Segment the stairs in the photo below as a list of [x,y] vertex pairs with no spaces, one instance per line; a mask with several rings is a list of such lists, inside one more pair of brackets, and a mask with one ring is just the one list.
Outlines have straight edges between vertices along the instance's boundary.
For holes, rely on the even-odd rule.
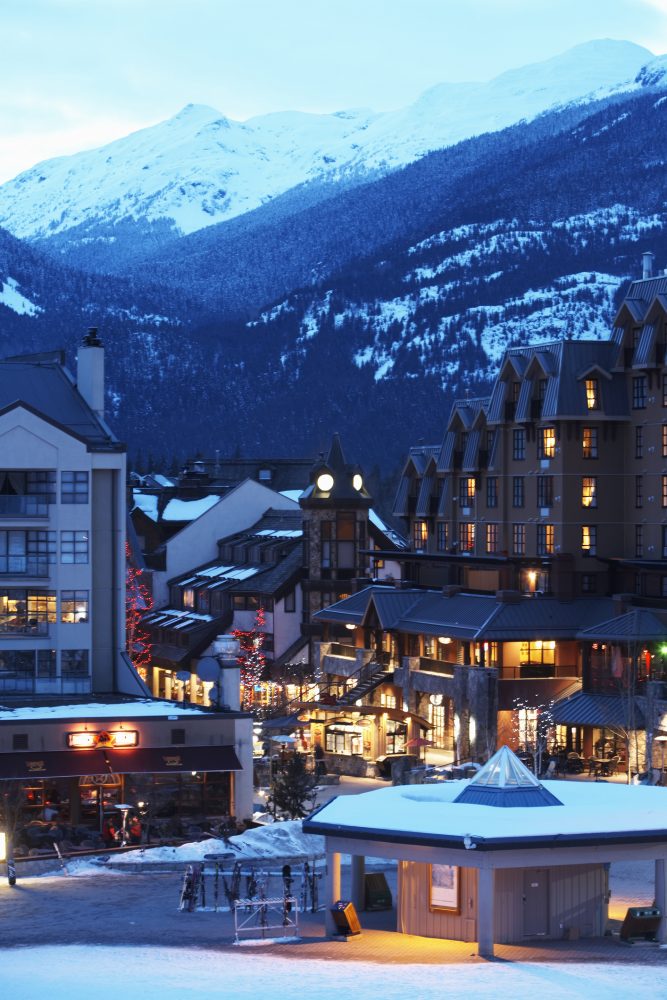
[[356,685],[339,698],[337,699],[336,704],[343,706],[351,706],[357,701],[363,698],[383,683],[390,680],[393,672],[375,661],[365,667]]

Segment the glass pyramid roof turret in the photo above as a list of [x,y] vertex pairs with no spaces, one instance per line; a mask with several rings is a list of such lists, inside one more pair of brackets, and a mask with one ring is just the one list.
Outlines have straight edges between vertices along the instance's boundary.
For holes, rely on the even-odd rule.
[[469,782],[453,801],[457,803],[462,803],[503,807],[550,806],[562,804],[558,798],[545,788],[537,778],[517,757],[508,746],[502,746]]

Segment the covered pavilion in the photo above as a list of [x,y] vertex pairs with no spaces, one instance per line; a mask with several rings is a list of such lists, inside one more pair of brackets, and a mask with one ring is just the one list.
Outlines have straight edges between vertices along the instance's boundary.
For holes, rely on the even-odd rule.
[[327,859],[327,932],[337,933],[330,907],[340,898],[340,854],[352,853],[353,903],[363,910],[365,856],[398,861],[397,930],[410,934],[478,942],[478,954],[493,958],[495,943],[521,943],[530,938],[603,937],[607,929],[608,871],[610,862],[642,860],[655,861],[655,902],[662,914],[657,940],[667,942],[667,794],[663,788],[595,783],[539,781],[507,747],[502,747],[470,781],[452,781],[439,784],[398,786],[331,800],[304,821],[304,832],[325,836]]

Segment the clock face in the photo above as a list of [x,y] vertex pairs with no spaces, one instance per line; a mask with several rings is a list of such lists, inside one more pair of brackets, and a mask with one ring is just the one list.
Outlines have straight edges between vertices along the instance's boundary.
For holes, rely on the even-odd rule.
[[317,479],[317,486],[320,491],[325,492],[330,492],[334,484],[334,480],[332,475],[328,473],[321,473]]
[[361,475],[357,473],[354,476],[352,481],[354,489],[361,492],[363,485],[363,480]]

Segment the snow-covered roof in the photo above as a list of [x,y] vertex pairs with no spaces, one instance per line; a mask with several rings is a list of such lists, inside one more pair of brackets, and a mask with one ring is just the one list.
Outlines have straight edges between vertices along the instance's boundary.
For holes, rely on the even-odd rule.
[[662,788],[576,781],[544,781],[542,786],[563,803],[559,808],[526,806],[507,809],[456,801],[470,781],[452,781],[439,784],[398,786],[352,796],[339,796],[304,821],[305,832],[346,838],[461,848],[472,841],[477,849],[491,850],[512,845],[519,848],[553,843],[557,837],[559,846],[602,842],[613,836],[617,843],[645,839],[649,833],[654,839],[667,839],[667,796]]
[[147,517],[156,522],[158,518],[158,495],[147,494],[135,489],[133,492],[133,499],[134,507],[140,509]]
[[188,501],[174,498],[167,503],[162,516],[162,521],[181,522],[190,522],[200,517],[221,500],[220,495],[209,495],[199,499]]
[[496,807],[509,807],[514,809],[524,807],[561,806],[562,802],[546,789],[537,778],[518,758],[507,746],[502,746],[485,764],[455,799],[455,803],[466,803]]
[[0,721],[47,721],[61,719],[121,719],[151,717],[167,717],[175,719],[185,716],[199,716],[211,714],[198,706],[160,700],[146,699],[132,702],[96,702],[68,705],[34,706],[24,706],[13,708],[0,705]]

